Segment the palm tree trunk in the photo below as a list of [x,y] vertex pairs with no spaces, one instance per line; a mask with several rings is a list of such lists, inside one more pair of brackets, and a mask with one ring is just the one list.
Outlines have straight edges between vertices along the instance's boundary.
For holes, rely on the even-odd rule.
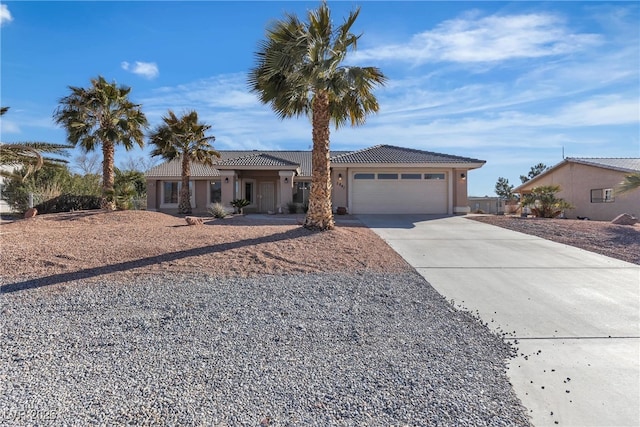
[[179,213],[188,214],[192,214],[191,203],[190,201],[191,197],[189,188],[190,174],[190,162],[189,157],[185,154],[183,154],[182,161],[182,186],[179,195],[179,200],[180,198],[178,209]]
[[328,94],[323,91],[315,95],[312,105],[312,136],[313,140],[312,161],[312,181],[309,199],[309,206],[304,225],[305,228],[317,230],[329,230],[334,228],[334,222],[331,201],[330,163],[329,140],[330,133],[329,126],[330,122],[329,101]]
[[110,141],[102,141],[103,159],[103,187],[101,205],[102,208],[108,210],[115,210],[116,208],[114,186],[114,144]]

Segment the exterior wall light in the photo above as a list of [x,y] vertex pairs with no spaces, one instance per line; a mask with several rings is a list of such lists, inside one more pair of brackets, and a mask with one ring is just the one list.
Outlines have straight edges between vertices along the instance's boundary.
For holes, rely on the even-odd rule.
[[461,173],[460,176],[461,180],[464,180],[462,181],[466,180],[466,175],[465,173]]
[[288,183],[289,182],[288,177],[285,177],[284,180],[285,183]]
[[229,183],[229,178],[227,177],[225,177],[225,181],[224,179],[225,183]]

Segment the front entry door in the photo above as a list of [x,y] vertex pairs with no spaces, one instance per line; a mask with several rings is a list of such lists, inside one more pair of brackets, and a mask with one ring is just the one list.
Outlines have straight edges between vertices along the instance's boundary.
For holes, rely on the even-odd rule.
[[273,182],[261,182],[260,185],[260,189],[259,202],[260,200],[259,209],[262,212],[275,211],[275,187]]

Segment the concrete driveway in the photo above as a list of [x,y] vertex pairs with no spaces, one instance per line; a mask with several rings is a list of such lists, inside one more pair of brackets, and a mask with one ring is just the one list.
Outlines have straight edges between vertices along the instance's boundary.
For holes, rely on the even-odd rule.
[[515,391],[529,411],[534,425],[611,426],[640,426],[640,266],[532,236],[481,223],[462,217],[442,217],[411,215],[359,215],[359,219],[386,241],[447,299],[476,314],[496,332],[505,333],[518,349],[518,357],[510,360],[508,373]]

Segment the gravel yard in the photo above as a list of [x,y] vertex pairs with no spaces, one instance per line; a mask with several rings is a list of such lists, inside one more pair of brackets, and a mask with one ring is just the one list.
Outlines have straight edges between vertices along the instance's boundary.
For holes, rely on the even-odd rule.
[[356,221],[342,218],[336,230],[316,234],[300,228],[297,218],[230,218],[188,228],[182,218],[151,212],[95,212],[38,216],[34,219],[0,225],[1,346],[0,351],[0,425],[159,425],[272,426],[529,425],[529,421],[505,374],[511,348],[468,313],[456,310],[381,239]]
[[2,298],[2,330],[0,420],[1,425],[89,425],[94,424],[262,426],[310,425],[529,425],[505,375],[505,360],[510,357],[510,348],[467,313],[455,310],[416,273],[390,273],[269,275],[255,278],[215,278],[207,275],[175,274],[148,275],[124,280],[74,281],[64,285],[5,293]]

